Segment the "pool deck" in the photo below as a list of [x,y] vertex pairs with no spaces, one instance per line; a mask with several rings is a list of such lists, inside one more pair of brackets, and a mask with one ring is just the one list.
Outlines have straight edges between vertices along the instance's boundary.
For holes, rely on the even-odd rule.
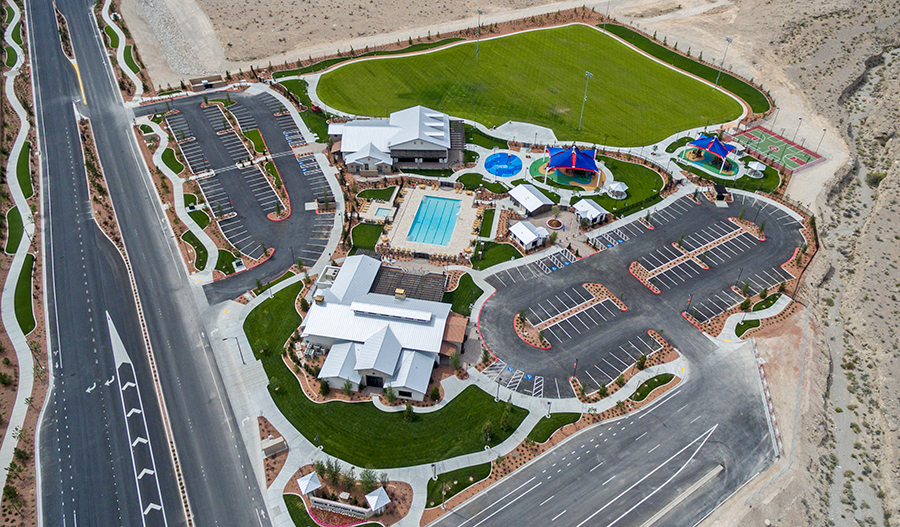
[[[476,238],[478,234],[472,234],[472,226],[476,219],[477,210],[474,206],[474,196],[463,193],[456,193],[453,189],[447,188],[436,190],[430,189],[409,188],[396,214],[392,229],[387,234],[391,247],[411,250],[416,252],[432,254],[450,254],[455,255],[463,252],[466,247],[470,246],[470,241]],[[460,209],[450,241],[447,245],[438,245],[409,241],[407,237],[421,202],[427,196],[449,199],[455,199],[460,201]]]

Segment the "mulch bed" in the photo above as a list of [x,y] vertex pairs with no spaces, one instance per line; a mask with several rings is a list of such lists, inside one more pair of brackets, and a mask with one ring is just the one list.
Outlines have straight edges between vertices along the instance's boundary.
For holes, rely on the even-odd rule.
[[[284,465],[288,456],[289,450],[283,451],[265,458],[264,457],[264,464],[267,489],[272,484],[280,472]],[[261,440],[265,440],[270,436],[277,438],[283,436],[275,428],[265,417],[258,416],[258,424]]]

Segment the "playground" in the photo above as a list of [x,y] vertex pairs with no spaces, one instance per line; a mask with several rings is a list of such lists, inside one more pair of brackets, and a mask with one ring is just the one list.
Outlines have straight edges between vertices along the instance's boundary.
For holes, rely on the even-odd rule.
[[733,136],[732,140],[739,143],[747,149],[756,152],[768,160],[776,162],[792,172],[806,167],[817,162],[822,156],[780,135],[765,128],[757,126]]

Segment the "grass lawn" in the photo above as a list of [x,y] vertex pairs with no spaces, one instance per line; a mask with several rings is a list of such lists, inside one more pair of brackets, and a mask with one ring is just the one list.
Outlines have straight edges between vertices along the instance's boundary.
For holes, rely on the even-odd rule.
[[479,154],[476,152],[468,150],[464,150],[464,163],[468,164],[469,163],[474,163],[479,159]]
[[747,320],[742,322],[738,323],[735,330],[736,336],[741,337],[745,332],[749,330],[760,326],[760,320]]
[[146,135],[147,134],[153,134],[154,132],[152,128],[149,125],[143,124],[140,127],[141,132]]
[[297,97],[302,104],[308,107],[312,106],[312,102],[308,94],[308,84],[305,80],[299,79],[288,80],[280,81],[281,84]]
[[419,175],[423,176],[432,177],[442,178],[451,176],[453,173],[453,171],[449,169],[441,170],[443,169],[404,169],[403,172],[408,175]]
[[506,406],[506,402],[495,403],[492,396],[474,386],[468,387],[442,409],[432,413],[416,414],[414,420],[406,422],[402,412],[390,413],[380,411],[371,403],[355,403],[333,402],[322,404],[313,403],[303,393],[297,380],[281,359],[281,348],[302,320],[293,305],[304,284],[296,283],[282,290],[255,308],[245,320],[244,329],[255,356],[261,360],[269,378],[269,391],[280,410],[306,438],[323,446],[325,452],[360,467],[389,468],[428,463],[483,450],[485,443],[481,435],[482,426],[488,421],[494,422],[494,432],[488,445],[497,446],[521,424],[528,412],[513,405],[510,415],[510,428],[504,432],[499,429],[500,420]]
[[[328,136],[327,132],[328,124],[327,122],[328,116],[324,111],[317,112],[310,110],[300,112],[300,116],[311,132],[317,136],[317,142],[324,143],[328,141]],[[303,80],[287,80],[280,83],[297,97],[307,107],[312,107],[312,103],[307,93],[308,83]],[[277,77],[279,72],[274,75]]]
[[635,401],[643,401],[653,390],[670,382],[674,378],[674,374],[660,374],[649,379],[639,386],[638,388],[630,398]]
[[[426,500],[426,507],[436,506],[470,486],[486,478],[490,475],[491,463],[485,463],[483,464],[467,467],[444,473],[439,475],[436,481],[430,478],[428,480]],[[446,493],[442,493],[442,487],[446,482],[447,486]]]
[[6,18],[4,23],[7,25],[11,22],[13,18],[15,13],[11,6],[6,6],[5,9]]
[[280,176],[275,165],[271,160],[265,164],[266,171],[274,178],[276,188],[278,188],[282,185]]
[[[661,201],[659,193],[663,185],[663,180],[656,172],[644,166],[603,156],[598,157],[612,172],[615,180],[623,182],[628,186],[627,197],[623,200],[615,200],[605,194],[598,196],[590,196],[586,199],[592,199],[607,210],[621,217]],[[578,199],[572,199],[573,205]]]
[[[514,259],[521,258],[522,254],[513,246],[509,244],[500,244],[492,242],[482,242],[481,247],[482,251],[476,250],[476,255],[472,259],[473,268],[477,270],[482,270],[497,264]],[[480,251],[481,256],[477,256]]]
[[176,157],[173,149],[167,147],[162,154],[162,159],[166,166],[176,174],[180,174],[184,170],[184,166],[179,162]]
[[[283,495],[286,507],[293,522],[296,527],[318,527],[319,524],[310,517],[302,500],[299,496],[290,494]],[[382,527],[380,523],[370,522],[369,523],[353,525],[355,527]]]
[[[552,128],[560,141],[580,140],[618,146],[628,146],[654,143],[678,131],[734,119],[742,113],[742,106],[730,97],[693,78],[676,71],[640,54],[600,31],[582,24],[524,32],[486,41],[480,45],[480,59],[475,61],[476,43],[467,43],[431,53],[390,59],[354,62],[323,74],[317,86],[318,97],[332,107],[351,114],[377,116],[418,104],[438,109],[452,115],[477,121],[490,128],[512,120],[531,123]],[[585,87],[585,70],[593,73],[587,93],[585,112],[589,117],[579,132],[578,124]]]
[[362,199],[379,200],[386,201],[390,200],[396,186],[392,186],[381,189],[367,189],[362,191],[357,194],[358,198]]
[[367,249],[374,249],[383,231],[383,226],[370,224],[359,224],[352,229],[351,233],[352,245],[355,247]]
[[467,173],[460,176],[457,180],[468,190],[477,190],[480,186],[484,186],[488,190],[497,194],[506,193],[508,190],[505,185],[498,182],[486,182],[481,174],[475,173]]
[[465,274],[460,277],[458,285],[456,289],[450,292],[445,292],[441,302],[452,304],[451,310],[466,317],[470,316],[472,304],[483,294],[483,290],[476,285],[469,274]]
[[637,47],[663,61],[683,70],[696,75],[710,82],[715,82],[718,76],[720,86],[733,93],[747,102],[755,113],[763,113],[769,110],[770,105],[764,94],[754,87],[725,72],[720,75],[718,70],[689,58],[676,53],[664,46],[626,27],[613,24],[607,26],[609,31]]
[[466,124],[465,129],[466,143],[470,144],[474,144],[490,150],[494,148],[507,149],[508,145],[506,140],[495,138],[486,134],[473,126]]
[[548,177],[544,178],[542,174],[541,177],[537,178],[538,180],[556,188],[571,190],[576,191],[582,191],[585,189],[579,186],[562,184],[557,182],[552,177]]
[[773,293],[775,294],[770,294],[764,299],[758,302],[753,306],[752,311],[760,311],[769,308],[777,302],[781,295],[780,293]]
[[26,199],[31,197],[33,195],[33,191],[30,168],[30,157],[31,143],[26,140],[19,155],[17,166],[17,179]]
[[194,234],[190,231],[186,231],[182,237],[182,239],[193,247],[196,256],[194,266],[199,271],[204,270],[206,266],[208,257],[208,252],[206,248]]
[[549,418],[543,417],[534,427],[527,437],[537,443],[544,443],[552,436],[555,431],[564,426],[575,422],[579,420],[582,414],[577,413],[554,413]]
[[[205,229],[210,223],[210,217],[205,211],[197,209],[189,213],[190,217],[196,222],[201,229]],[[184,196],[185,208],[197,204],[197,197],[193,194],[186,193]]]
[[249,139],[253,144],[255,152],[262,154],[266,151],[264,143],[260,133],[257,129],[243,131],[243,135]]
[[235,101],[229,98],[217,98],[215,99],[210,99],[209,102],[212,103],[219,103],[226,107],[235,104]]
[[238,260],[231,252],[220,248],[217,263],[215,269],[220,271],[227,275],[233,274],[235,271],[234,266],[234,262]]
[[677,149],[682,147],[686,145],[692,141],[692,137],[688,136],[677,139],[670,144],[665,148],[666,153],[670,153],[670,154],[674,153]]
[[6,55],[6,59],[5,63],[8,68],[12,68],[15,64],[17,60],[17,54],[14,48],[10,46],[6,46],[5,51]]
[[130,44],[124,48],[124,58],[126,63],[129,68],[133,73],[137,74],[140,70],[137,64],[133,55],[133,48]]
[[157,124],[161,124],[164,118],[164,114],[162,113],[158,113],[153,115],[150,119],[153,122]]
[[[776,190],[781,182],[780,177],[777,171],[771,167],[767,166],[762,179],[754,179],[747,176],[744,176],[736,180],[724,179],[713,176],[690,163],[686,163],[682,161],[675,161],[680,167],[700,177],[729,188],[734,188],[754,192],[758,190],[766,193],[770,193]],[[748,156],[742,160],[754,160]]]
[[427,42],[414,44],[398,50],[382,51],[374,51],[357,55],[353,57],[340,57],[324,60],[302,68],[275,72],[272,77],[279,78],[316,72],[326,69],[336,64],[355,58],[401,54],[427,50],[445,45],[462,40],[461,38],[448,38],[433,42]]
[[539,187],[535,187],[546,196],[555,204],[559,203],[561,199],[559,195],[553,192]]
[[23,41],[21,31],[21,24],[22,26],[21,19],[13,29],[12,36],[15,43],[22,47]]
[[495,211],[495,209],[487,209],[484,213],[479,235],[483,237],[490,237]]
[[29,253],[26,257],[21,273],[17,280],[14,297],[15,301],[15,312],[17,320],[23,332],[27,335],[35,328],[36,323],[33,315],[32,294],[32,272],[35,260],[35,256]]
[[103,29],[109,39],[109,47],[112,49],[116,49],[118,46],[118,36],[111,26],[107,26]]
[[23,224],[21,215],[17,208],[13,206],[7,213],[7,237],[5,250],[7,254],[13,254],[15,253],[22,238],[23,232]]
[[280,277],[272,281],[262,285],[261,287],[254,289],[254,293],[258,296],[263,292],[267,290],[281,282],[291,277],[295,276],[295,273],[289,270]]

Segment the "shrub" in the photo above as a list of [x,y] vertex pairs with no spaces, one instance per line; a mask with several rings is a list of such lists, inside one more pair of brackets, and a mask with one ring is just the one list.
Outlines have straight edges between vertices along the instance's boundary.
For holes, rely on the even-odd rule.
[[389,386],[384,388],[383,393],[384,396],[386,400],[390,403],[392,403],[396,401],[396,396],[392,387]]
[[600,398],[605,398],[608,394],[608,388],[606,384],[602,384],[598,389],[597,393]]
[[509,429],[509,424],[510,426],[509,419],[509,413],[508,411],[504,411],[501,417],[500,426],[501,430],[506,431]]
[[376,473],[371,469],[367,468],[360,473],[359,482],[362,491],[367,494],[375,490],[377,487],[378,482]]
[[324,379],[320,379],[319,389],[319,393],[324,396],[326,396],[330,394],[330,386],[328,382]]
[[11,376],[9,374],[5,373],[0,373],[0,385],[6,386],[10,386],[11,385],[13,380]]
[[486,421],[482,428],[482,433],[483,439],[486,443],[490,442],[493,429],[493,425],[491,421]]
[[319,460],[314,463],[314,469],[316,473],[321,479],[325,479],[327,476],[327,474],[325,462]]
[[413,407],[410,401],[406,401],[405,405],[404,414],[404,419],[409,422],[413,421],[415,415],[413,411]]
[[10,360],[8,357],[4,357],[2,361],[3,365],[8,366],[9,366],[11,361]]
[[487,365],[490,362],[491,358],[490,352],[485,348],[482,348],[481,360],[483,364]]
[[437,402],[440,398],[440,388],[436,383],[431,389],[430,396],[431,400]]
[[636,366],[639,370],[643,370],[646,366],[647,355],[641,355],[637,360],[636,362]]
[[767,288],[764,288],[760,290],[759,295],[761,299],[765,299],[768,295],[768,293]]
[[307,298],[301,298],[300,303],[301,312],[302,311],[307,312],[309,309],[309,302],[305,299]]
[[352,389],[352,385],[351,381],[347,380],[346,379],[342,386],[342,391],[345,395],[349,397],[351,395]]
[[747,311],[750,307],[751,303],[751,299],[747,298],[740,304],[740,309],[743,311]]
[[450,357],[450,364],[452,368],[456,371],[460,369],[461,364],[461,360],[459,352],[454,352]]
[[340,481],[342,486],[351,491],[356,485],[355,469],[351,466],[346,470],[341,473]]
[[618,387],[619,386],[620,387],[624,386],[625,382],[624,376],[623,375],[619,375],[616,379],[615,381]]
[[778,287],[778,291],[783,293],[786,289],[786,285],[785,282],[782,281],[779,285]]

